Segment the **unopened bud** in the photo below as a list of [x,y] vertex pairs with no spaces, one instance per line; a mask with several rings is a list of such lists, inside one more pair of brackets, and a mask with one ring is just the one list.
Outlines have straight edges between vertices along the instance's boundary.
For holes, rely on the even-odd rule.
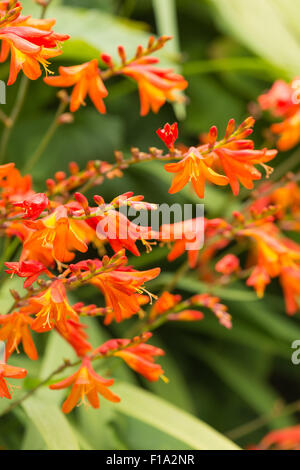
[[155,42],[155,38],[154,36],[150,36],[148,41],[148,45],[147,48],[150,49],[152,48]]
[[59,172],[56,172],[54,176],[56,180],[56,181],[60,182],[66,179],[66,173],[62,171],[57,171]]
[[65,91],[67,90],[60,90],[57,94],[57,96],[61,101],[62,102],[67,104],[69,101],[69,96],[67,92]]
[[69,170],[72,175],[76,175],[79,171],[79,167],[77,163],[75,162],[70,162],[69,165]]
[[63,114],[59,116],[58,121],[59,124],[70,124],[74,122],[74,117],[72,113],[63,113]]
[[90,212],[90,210],[87,198],[81,193],[77,192],[74,195],[74,196],[76,200],[82,207],[86,214],[89,214]]
[[234,132],[235,128],[235,121],[234,119],[230,119],[227,126],[225,136],[225,138],[227,138]]
[[10,292],[14,299],[18,301],[21,298],[18,292],[14,289],[10,289]]
[[120,45],[119,47],[118,45],[118,53],[123,64],[124,63],[126,62],[126,53],[124,47]]
[[102,61],[110,68],[113,68],[114,64],[113,63],[112,57],[108,54],[102,53],[100,56]]
[[46,185],[49,191],[49,192],[53,192],[52,191],[56,185],[55,181],[52,179],[50,178],[46,180]]
[[114,153],[115,158],[117,163],[122,163],[124,159],[124,156],[122,152],[121,151],[117,151],[117,149]]
[[95,202],[98,206],[100,206],[105,204],[105,202],[102,196],[96,195],[94,195],[93,198]]
[[213,146],[215,143],[217,139],[218,131],[217,133],[217,128],[216,126],[212,126],[209,131],[208,136],[208,142],[210,146]]
[[138,45],[136,51],[136,58],[140,58],[143,54],[144,49],[143,48],[141,45]]

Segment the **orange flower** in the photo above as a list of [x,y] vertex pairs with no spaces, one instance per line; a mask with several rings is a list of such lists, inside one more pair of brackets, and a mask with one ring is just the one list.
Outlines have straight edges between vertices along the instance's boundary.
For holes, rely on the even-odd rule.
[[[166,353],[161,349],[150,345],[144,344],[153,334],[148,333],[143,336],[143,341],[136,344],[129,344],[133,342],[128,339],[117,339],[109,340],[96,350],[98,352],[105,355],[108,351],[112,351],[112,355],[123,359],[128,366],[151,382],[159,380],[160,377],[165,381],[167,380],[163,375],[164,371],[159,364],[155,364],[154,361],[156,356],[162,356]],[[125,346],[130,345],[129,347]]]
[[262,110],[269,110],[274,116],[283,117],[288,115],[293,109],[295,105],[292,100],[293,94],[293,90],[291,85],[282,80],[276,80],[269,91],[259,96],[258,99],[259,104]]
[[0,341],[7,341],[6,346],[6,361],[10,356],[15,349],[18,352],[18,346],[22,341],[23,348],[28,357],[33,360],[36,360],[38,357],[37,351],[34,344],[30,333],[29,328],[33,321],[31,317],[24,313],[20,310],[19,312],[16,311],[10,314],[6,315],[0,315]]
[[261,441],[257,449],[265,450],[263,449],[284,450],[300,450],[300,424],[295,426],[276,430],[272,431],[265,436]]
[[68,319],[63,325],[62,328],[60,323],[56,323],[56,329],[61,335],[74,349],[77,355],[81,357],[85,356],[92,348],[91,344],[87,340],[88,336],[84,330],[86,326],[72,319]]
[[176,163],[170,163],[165,165],[166,171],[177,174],[174,178],[171,186],[168,192],[172,194],[179,192],[188,182],[191,182],[196,193],[200,198],[204,198],[205,181],[207,180],[217,185],[224,186],[228,184],[228,178],[215,172],[210,166],[212,163],[212,158],[204,157],[195,147],[191,147],[187,153],[181,161]]
[[182,298],[180,295],[175,295],[166,291],[161,294],[161,295],[155,304],[153,311],[157,314],[161,314],[170,310],[180,302]]
[[262,164],[267,171],[267,177],[273,170],[264,164],[274,158],[277,154],[277,150],[269,150],[265,149],[261,150],[245,149],[239,149],[221,148],[214,151],[217,154],[227,176],[234,195],[239,195],[239,182],[247,189],[253,189],[253,181],[261,179],[262,175],[254,166],[256,164]]
[[292,266],[296,261],[300,261],[300,250],[297,244],[290,241],[290,240],[283,237],[279,237],[280,234],[275,225],[270,223],[258,228],[247,228],[240,231],[239,234],[249,237],[255,240],[256,246],[258,265],[264,267],[270,277],[275,277],[279,275],[283,267],[288,266]]
[[221,260],[219,260],[215,267],[216,271],[225,275],[229,275],[235,272],[239,269],[239,260],[236,256],[232,254],[229,254],[224,256]]
[[269,110],[273,116],[281,118],[282,122],[271,125],[271,131],[275,134],[279,134],[279,139],[277,143],[278,150],[285,151],[289,150],[299,143],[300,139],[300,102],[299,98],[300,84],[300,77],[296,77],[291,83],[287,83],[281,80],[276,81],[268,92],[262,95],[258,98],[258,102],[263,110]]
[[178,92],[184,90],[188,85],[187,81],[179,74],[174,73],[172,69],[167,69],[155,67],[153,64],[157,64],[159,60],[158,58],[150,57],[142,57],[135,60],[128,65],[122,68],[121,73],[130,77],[137,81],[139,91],[141,107],[140,115],[144,116],[149,113],[150,107],[154,113],[157,113],[166,100],[175,101],[183,101]]
[[203,319],[205,315],[201,312],[194,310],[188,309],[182,311],[178,313],[170,313],[168,316],[168,320],[171,321],[189,321],[187,322],[199,321]]
[[31,326],[34,331],[41,332],[45,332],[50,330],[57,325],[60,330],[66,332],[66,336],[68,332],[67,320],[70,319],[78,322],[78,316],[74,309],[70,305],[66,296],[65,288],[63,284],[59,279],[50,284],[52,285],[40,294],[30,298],[28,306],[23,308],[29,313],[37,315]]
[[[265,168],[268,177],[273,170],[264,164],[277,156],[277,150],[254,150],[254,145],[253,141],[245,139],[252,133],[252,128],[255,122],[253,118],[249,116],[235,131],[235,122],[232,118],[228,124],[224,139],[217,142],[217,129],[215,125],[210,129],[207,140],[207,143],[196,148],[192,147],[187,151],[179,162],[175,163],[166,164],[165,168],[168,172],[177,173],[169,190],[171,194],[179,192],[190,180],[196,193],[200,198],[204,198],[205,182],[207,180],[214,184],[224,186],[229,183],[235,196],[239,194],[239,183],[248,189],[253,189],[253,181],[261,179],[262,175],[253,165],[260,164]],[[223,168],[225,175],[216,172],[214,168]]]
[[249,237],[255,241],[254,249],[250,257],[250,263],[256,265],[246,284],[254,287],[259,297],[263,296],[266,285],[270,283],[271,279],[280,276],[280,281],[283,288],[286,305],[287,314],[294,314],[298,308],[297,297],[300,292],[298,285],[299,283],[299,275],[300,249],[298,244],[287,238],[283,237],[277,227],[270,222],[264,224],[259,227],[252,227],[241,230],[238,234]]
[[13,169],[15,164],[13,163],[7,163],[9,164],[0,165],[0,180],[1,180],[9,175],[9,174]]
[[294,267],[284,267],[281,272],[280,278],[280,282],[283,290],[286,308],[287,315],[292,315],[296,313],[300,308],[299,295],[300,297],[300,269],[299,265]]
[[4,62],[7,58],[10,50],[11,54],[11,61],[10,72],[8,82],[8,86],[14,83],[21,69],[29,79],[34,80],[40,77],[41,73],[40,63],[47,72],[48,70],[49,61],[47,59],[61,55],[60,44],[70,37],[67,35],[60,35],[46,29],[38,29],[38,23],[32,22],[30,26],[26,26],[31,21],[17,23],[13,22],[12,24],[0,29],[0,39],[3,40],[0,58],[0,62]]
[[106,211],[104,216],[87,219],[87,224],[95,230],[98,238],[100,240],[108,241],[115,253],[117,253],[123,249],[126,249],[136,256],[140,256],[140,252],[136,244],[137,240],[141,240],[144,245],[150,250],[151,245],[146,241],[150,239],[157,238],[158,234],[152,231],[151,227],[140,226],[130,221],[124,214],[113,209]]
[[10,392],[12,388],[12,386],[7,383],[5,379],[5,378],[20,379],[25,378],[27,373],[25,369],[8,365],[4,363],[0,363],[0,398],[6,397],[5,398],[11,399],[11,394]]
[[59,76],[51,77],[45,77],[44,80],[46,84],[58,87],[64,87],[75,86],[72,93],[70,107],[71,112],[75,112],[81,105],[85,105],[85,99],[87,94],[89,95],[96,108],[101,114],[106,112],[103,100],[108,94],[108,93],[104,85],[99,72],[97,59],[94,59],[89,62],[80,65],[69,67],[59,67]]
[[45,263],[45,259],[50,251],[55,259],[61,262],[67,262],[73,260],[74,254],[70,251],[77,250],[81,252],[86,252],[88,248],[87,243],[89,239],[88,235],[91,230],[85,222],[80,220],[74,220],[67,217],[67,208],[63,206],[59,206],[52,214],[36,221],[27,221],[26,224],[32,231],[24,241],[21,262],[28,258],[33,259],[32,253],[36,253],[39,261]]
[[248,287],[249,286],[254,287],[258,297],[261,298],[264,296],[266,285],[268,285],[271,281],[270,277],[266,269],[262,266],[256,266],[252,272],[246,283]]
[[16,274],[20,277],[27,278],[24,283],[24,288],[30,287],[43,272],[52,278],[52,275],[45,267],[42,263],[35,261],[26,261],[22,262],[7,262],[3,264],[8,268],[5,272],[9,274]]
[[181,311],[179,311],[180,307],[179,303],[180,303],[182,299],[180,295],[174,295],[166,291],[165,291],[156,302],[150,313],[149,317],[149,321],[152,323],[156,318],[158,316],[172,311],[172,309],[176,307],[176,313],[169,313],[166,318],[170,321],[195,321],[202,320],[204,317],[203,313],[195,310],[187,309],[185,308],[190,305],[189,301],[184,301],[181,307]]
[[81,403],[85,403],[85,395],[93,408],[99,408],[100,404],[99,400],[98,393],[111,402],[119,402],[120,398],[108,389],[109,386],[113,385],[114,381],[113,379],[108,380],[101,377],[93,370],[90,359],[88,358],[83,359],[83,360],[79,370],[69,377],[55,384],[50,385],[50,389],[55,390],[66,388],[72,385],[72,390],[65,402],[63,403],[62,410],[65,413],[70,413],[80,399]]
[[293,115],[287,118],[281,123],[276,123],[271,126],[271,130],[274,134],[278,134],[280,136],[277,142],[277,146],[280,151],[288,151],[299,143],[300,139],[300,109],[298,109]]
[[149,281],[157,277],[160,272],[160,268],[155,268],[145,271],[137,271],[129,267],[121,266],[121,267],[110,272],[105,272],[92,278],[89,282],[100,289],[104,295],[107,307],[111,307],[112,311],[107,313],[104,323],[108,325],[115,319],[118,323],[125,319],[129,318],[140,310],[140,306],[136,293],[140,294],[145,290],[143,286],[145,282]]
[[2,172],[0,167],[0,187],[3,188],[2,191],[1,196],[4,201],[7,201],[12,203],[17,202],[33,195],[35,193],[32,189],[32,178],[29,174],[22,177],[19,171],[10,164],[6,164],[8,165],[3,165]]
[[168,261],[173,261],[186,252],[188,257],[188,261],[190,268],[195,268],[199,256],[199,252],[203,245],[204,237],[208,235],[211,228],[214,228],[214,235],[217,230],[226,228],[227,224],[223,219],[213,219],[209,220],[202,217],[197,217],[197,218],[171,224],[163,224],[160,229],[160,240],[165,243],[174,242],[174,244],[168,255]]

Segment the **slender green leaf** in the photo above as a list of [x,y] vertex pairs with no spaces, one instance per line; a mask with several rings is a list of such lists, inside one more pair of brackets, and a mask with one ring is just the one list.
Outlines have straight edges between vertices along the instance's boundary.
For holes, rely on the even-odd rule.
[[122,400],[118,406],[119,410],[126,415],[136,418],[152,426],[156,427],[160,430],[180,440],[192,448],[202,450],[238,450],[239,448],[233,443],[213,429],[208,425],[200,420],[150,393],[134,386],[130,384],[120,383],[115,385],[114,391],[122,397]]

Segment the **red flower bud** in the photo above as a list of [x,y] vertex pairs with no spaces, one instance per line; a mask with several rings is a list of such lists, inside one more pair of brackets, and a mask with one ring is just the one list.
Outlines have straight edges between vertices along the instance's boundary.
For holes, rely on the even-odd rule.
[[178,131],[177,122],[176,122],[171,125],[168,123],[164,124],[166,125],[161,129],[160,127],[156,132],[157,134],[160,138],[165,144],[168,148],[174,148],[174,144],[178,137]]

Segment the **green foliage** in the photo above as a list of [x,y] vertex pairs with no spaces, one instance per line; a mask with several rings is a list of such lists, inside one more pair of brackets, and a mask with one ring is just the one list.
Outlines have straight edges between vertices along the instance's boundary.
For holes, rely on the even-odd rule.
[[[196,145],[199,135],[216,123],[222,134],[229,118],[240,120],[246,116],[248,104],[277,77],[290,78],[299,74],[300,51],[299,0],[237,0],[125,2],[99,0],[53,1],[48,16],[57,18],[57,31],[71,34],[71,39],[64,47],[64,54],[53,61],[53,71],[60,65],[77,64],[95,57],[104,51],[116,57],[117,46],[123,43],[130,56],[139,43],[146,44],[149,34],[176,34],[174,45],[161,54],[164,63],[171,64],[187,76],[189,83],[186,106],[174,109],[169,103],[158,114],[140,118],[138,97],[135,85],[128,81],[114,80],[107,101],[108,115],[101,116],[91,107],[77,111],[74,124],[61,127],[33,171],[37,189],[42,190],[46,179],[59,170],[66,170],[69,162],[75,160],[82,166],[92,159],[113,161],[113,149],[121,149],[127,152],[131,146],[148,147],[159,143],[154,131],[163,124],[187,116],[180,123],[180,141]],[[230,287],[219,287],[212,290],[228,307],[233,317],[233,331],[226,330],[211,316],[196,324],[164,326],[158,334],[158,343],[168,352],[162,363],[171,384],[150,384],[140,380],[121,363],[112,372],[118,380],[113,390],[123,398],[118,406],[102,400],[100,410],[85,410],[82,406],[69,419],[59,410],[66,391],[50,391],[45,388],[25,401],[23,407],[0,419],[0,445],[5,448],[40,449],[121,449],[151,448],[234,449],[238,447],[205,423],[224,433],[270,411],[277,404],[298,399],[299,375],[290,362],[291,342],[300,337],[299,321],[285,316],[281,293],[276,285],[271,287],[272,294],[261,300],[249,289],[239,283]],[[30,84],[28,100],[12,136],[9,156],[21,169],[33,152],[48,126],[57,104],[55,89],[46,86],[42,80]],[[124,178],[96,188],[95,192],[108,200],[120,193],[131,190],[152,202],[175,202],[167,192],[171,176],[162,170],[162,163],[140,163],[126,171]],[[72,358],[72,351],[56,333],[36,338],[41,359],[28,365],[29,377],[24,382],[25,390],[44,379],[67,358]],[[140,258],[129,260],[138,268],[162,265],[162,275],[151,285],[156,293],[171,279],[179,263],[166,263],[166,248],[158,248],[150,254],[143,252]],[[205,212],[209,217],[229,215],[237,204],[225,189],[217,187],[206,187]],[[100,320],[89,321],[94,347],[111,337],[128,332],[128,324],[103,330]],[[191,273],[180,280],[176,288],[182,295],[206,292],[208,288]],[[294,424],[293,417],[268,422],[252,434],[236,441],[239,446],[257,441],[273,426]],[[6,282],[0,290],[0,311],[4,314],[10,305],[9,289],[22,289],[20,281],[13,279]],[[94,290],[76,292],[76,301],[85,300],[98,304],[102,301]],[[176,202],[198,202],[194,194],[187,188],[178,195]],[[25,13],[36,15],[39,8],[32,0],[22,1]],[[11,110],[17,86],[8,89],[6,110]],[[11,364],[27,366],[27,360],[23,354],[12,358]],[[0,78],[7,76],[7,63],[0,67]],[[16,390],[13,401],[21,397],[22,391]],[[7,405],[0,400],[0,413]]]

